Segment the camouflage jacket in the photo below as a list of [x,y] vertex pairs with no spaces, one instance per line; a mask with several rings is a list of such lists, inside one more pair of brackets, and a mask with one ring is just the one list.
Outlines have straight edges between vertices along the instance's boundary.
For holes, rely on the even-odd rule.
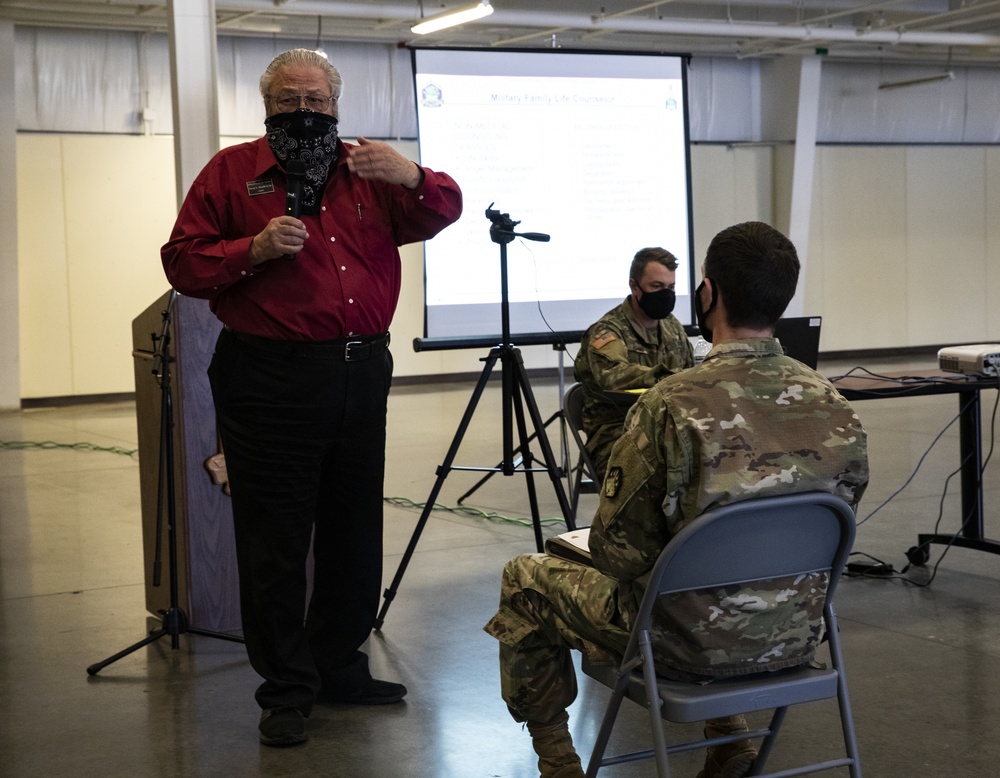
[[[852,408],[822,375],[784,355],[776,338],[717,343],[701,365],[666,378],[642,396],[627,416],[626,431],[614,447],[589,541],[596,568],[619,581],[619,608],[627,622],[634,616],[652,566],[671,536],[708,509],[744,499],[807,491],[832,492],[856,507],[868,482],[866,434]],[[658,664],[696,675],[735,675],[799,664],[810,659],[821,637],[821,609],[827,581],[824,576],[802,581],[780,579],[753,587],[690,593],[673,597],[659,606],[657,621],[666,628],[653,638]],[[806,605],[809,617],[794,616]]]
[[602,469],[614,443],[623,431],[623,424],[631,399],[624,403],[605,392],[652,387],[663,377],[694,364],[692,347],[679,321],[671,315],[661,321],[655,330],[646,329],[636,319],[627,297],[620,305],[606,314],[585,332],[574,365],[575,378],[584,386],[583,426],[588,438],[588,449],[595,458],[598,469]]

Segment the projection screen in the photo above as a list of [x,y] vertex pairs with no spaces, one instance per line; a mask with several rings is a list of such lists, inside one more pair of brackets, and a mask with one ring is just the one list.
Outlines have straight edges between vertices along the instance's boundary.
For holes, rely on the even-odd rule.
[[685,58],[674,55],[554,51],[503,51],[417,48],[412,51],[421,164],[451,174],[463,189],[465,208],[462,219],[425,244],[425,336],[438,339],[500,333],[500,245],[490,240],[489,206],[519,222],[516,231],[548,233],[551,242],[532,242],[517,238],[507,246],[510,320],[512,334],[566,333],[584,330],[628,295],[628,269],[634,252],[646,246],[663,246],[678,257],[676,315],[683,323],[692,324],[691,281],[693,274]]

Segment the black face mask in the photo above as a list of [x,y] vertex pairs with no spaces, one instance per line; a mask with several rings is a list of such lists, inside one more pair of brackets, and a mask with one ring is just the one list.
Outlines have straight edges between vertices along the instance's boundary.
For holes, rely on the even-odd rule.
[[695,309],[698,326],[702,336],[707,342],[713,342],[712,334],[712,330],[707,326],[706,321],[707,316],[715,309],[716,303],[715,286],[712,287],[712,297],[710,305],[707,309],[702,309],[701,297],[701,293],[705,286],[705,281],[703,280],[695,292]]
[[674,290],[667,288],[651,292],[647,292],[639,288],[643,295],[637,301],[639,308],[650,318],[658,320],[663,319],[670,315],[675,306],[676,298]]
[[323,191],[332,169],[337,160],[338,119],[329,115],[300,109],[293,112],[273,114],[265,120],[269,146],[283,169],[289,159],[301,160],[305,165],[306,170],[301,202],[303,213],[318,214]]

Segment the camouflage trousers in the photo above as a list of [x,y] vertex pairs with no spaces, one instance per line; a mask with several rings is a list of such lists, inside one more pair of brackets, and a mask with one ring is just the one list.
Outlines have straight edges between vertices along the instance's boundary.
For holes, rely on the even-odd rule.
[[504,567],[499,610],[483,629],[500,642],[500,674],[502,695],[515,721],[549,722],[573,702],[578,692],[570,650],[581,650],[594,664],[618,664],[627,645],[629,633],[617,608],[617,582],[593,568],[542,554],[532,554],[513,558]]

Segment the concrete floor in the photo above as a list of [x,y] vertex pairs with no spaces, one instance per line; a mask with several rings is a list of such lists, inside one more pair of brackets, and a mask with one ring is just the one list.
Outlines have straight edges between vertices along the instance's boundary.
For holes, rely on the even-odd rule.
[[[406,703],[382,708],[317,707],[307,724],[310,741],[300,748],[270,749],[257,744],[256,677],[239,644],[184,634],[176,651],[166,637],[89,677],[84,668],[141,639],[152,624],[145,610],[137,458],[103,451],[0,447],[0,776],[342,776],[346,778],[526,778],[537,774],[527,734],[510,719],[499,696],[495,642],[480,630],[497,603],[500,569],[507,558],[534,549],[530,526],[442,512],[432,514],[384,624],[368,646],[376,674],[408,685]],[[993,776],[1000,773],[1000,556],[952,547],[928,587],[918,587],[901,580],[845,580],[837,602],[865,775],[875,778],[926,776]],[[394,388],[391,397],[386,495],[423,502],[472,391],[469,384]],[[952,396],[866,401],[856,406],[869,432],[873,482],[862,505],[863,517],[903,485],[933,439],[957,412]],[[901,568],[918,532],[932,532],[947,477],[958,465],[957,424],[945,433],[908,487],[859,529],[856,548]],[[117,403],[0,413],[0,440],[92,444],[135,449],[137,436],[133,404]],[[792,712],[771,764],[775,769],[816,754],[837,752],[833,706],[817,705]],[[491,385],[480,404],[455,464],[491,465],[500,459],[500,389]],[[495,477],[467,502],[511,517],[529,514],[523,477]],[[582,678],[580,698],[571,711],[571,726],[580,752],[589,753],[607,694]],[[392,579],[419,512],[391,506],[386,508],[386,582]],[[645,743],[645,714],[627,703],[612,748]],[[998,463],[990,462],[986,477],[987,536],[1000,537]],[[446,481],[438,502],[451,506],[476,477],[455,471]],[[958,482],[953,478],[943,503],[942,531],[958,526]],[[544,417],[557,408],[557,382],[536,381],[533,388]],[[651,762],[602,770],[609,778],[653,775]],[[543,516],[559,515],[552,487],[544,477],[538,482]],[[695,776],[702,757],[694,753],[673,760],[676,776]],[[925,583],[945,547],[933,546],[929,567],[909,570],[908,580]],[[991,446],[993,391],[984,396],[984,448]],[[596,498],[584,496],[580,516],[592,515]],[[850,366],[830,363],[820,367],[832,376]]]

